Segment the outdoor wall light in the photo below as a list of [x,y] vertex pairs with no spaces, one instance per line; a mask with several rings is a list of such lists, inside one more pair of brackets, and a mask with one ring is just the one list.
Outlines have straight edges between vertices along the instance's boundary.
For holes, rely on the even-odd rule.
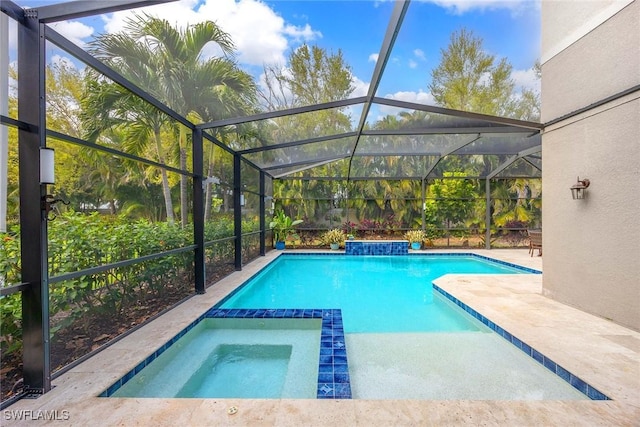
[[578,176],[577,181],[577,183],[573,185],[570,189],[572,193],[572,197],[574,200],[577,199],[584,199],[586,194],[586,188],[588,188],[590,184],[590,183],[589,179],[585,179],[581,180]]
[[55,184],[54,161],[54,149],[41,147],[40,150],[40,184]]
[[[54,161],[54,150],[50,148],[40,147],[40,184],[45,185],[51,185],[55,184]],[[44,213],[45,219],[49,221],[55,219],[56,215],[51,213],[56,203],[61,202],[66,205],[70,203],[61,199],[56,199],[52,194],[47,194],[41,197],[41,209]]]

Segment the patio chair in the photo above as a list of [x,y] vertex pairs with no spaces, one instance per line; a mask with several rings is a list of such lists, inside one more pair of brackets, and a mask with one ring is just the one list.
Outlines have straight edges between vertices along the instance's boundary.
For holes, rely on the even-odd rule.
[[528,235],[529,239],[529,252],[532,257],[536,248],[539,252],[538,256],[542,256],[542,230],[527,230]]

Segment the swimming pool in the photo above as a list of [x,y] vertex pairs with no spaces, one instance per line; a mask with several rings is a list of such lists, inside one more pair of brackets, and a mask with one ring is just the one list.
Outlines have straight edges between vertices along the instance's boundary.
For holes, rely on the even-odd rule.
[[[278,258],[200,317],[215,316],[224,311],[224,316],[298,318],[329,315],[339,320],[332,326],[323,319],[318,371],[317,398],[535,400],[603,399],[607,397],[441,289],[433,286],[431,282],[444,274],[518,274],[539,272],[477,256],[412,255],[408,256],[365,256],[280,254]],[[104,392],[101,396],[113,396],[127,382],[182,335],[184,331]],[[241,397],[262,397],[250,393]]]

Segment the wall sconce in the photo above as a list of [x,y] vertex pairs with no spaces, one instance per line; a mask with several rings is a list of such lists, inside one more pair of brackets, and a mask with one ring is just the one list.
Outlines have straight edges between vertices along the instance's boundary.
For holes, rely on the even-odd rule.
[[[54,150],[50,148],[40,147],[40,185],[51,185],[55,184],[55,178],[54,167],[55,163],[54,158]],[[61,202],[66,205],[70,203],[61,199],[56,199],[52,194],[47,194],[41,197],[41,209],[44,213],[46,220],[50,221],[55,219],[56,215],[51,213],[56,203]]]
[[55,184],[54,161],[54,149],[41,147],[40,150],[40,184]]
[[584,199],[586,194],[586,188],[588,188],[590,184],[590,183],[589,179],[586,179],[580,180],[578,176],[577,181],[577,183],[573,185],[570,189],[572,193],[572,197],[574,200],[577,199]]

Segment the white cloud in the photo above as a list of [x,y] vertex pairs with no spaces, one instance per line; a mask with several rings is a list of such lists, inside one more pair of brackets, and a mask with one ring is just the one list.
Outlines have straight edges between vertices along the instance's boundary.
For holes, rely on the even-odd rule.
[[[228,33],[235,44],[238,61],[247,65],[281,64],[285,63],[285,54],[290,48],[292,43],[297,43],[309,41],[322,37],[321,33],[315,30],[308,24],[297,26],[288,23],[265,3],[258,0],[207,0],[201,2],[196,0],[180,0],[182,1],[154,6],[152,10],[152,15],[166,20],[170,23],[181,28],[206,20],[215,21],[224,31]],[[105,18],[105,30],[109,32],[121,31],[124,27],[126,18],[132,16],[132,11],[123,11],[114,13]],[[216,53],[213,49],[204,53],[211,55]]]
[[485,10],[508,9],[514,14],[519,14],[529,7],[539,8],[539,2],[532,0],[419,0],[431,3],[433,3],[448,10],[452,13],[457,15],[461,15],[472,10]]
[[400,91],[392,94],[388,94],[384,96],[385,98],[403,101],[409,102],[413,102],[423,104],[433,105],[435,104],[433,96],[429,92],[425,92],[421,90],[417,92],[411,91]]
[[368,92],[370,84],[370,82],[365,82],[360,79],[356,76],[352,76],[352,85],[354,86],[354,90],[351,95],[351,97],[357,97],[366,96]]
[[368,60],[368,61],[373,62],[377,62],[379,55],[378,53],[373,53],[369,55]]
[[56,54],[51,57],[51,64],[64,66],[69,68],[78,69],[78,68],[74,62],[68,57]]
[[312,30],[311,26],[307,23],[304,27],[300,28],[292,25],[286,25],[284,29],[284,34],[291,36],[294,40],[299,41],[309,41],[313,40],[317,37],[322,37],[322,34],[318,31]]
[[418,66],[417,62],[412,59],[411,58],[408,62],[408,66],[412,69],[414,69]]
[[540,91],[540,81],[535,74],[534,70],[529,69],[527,70],[513,70],[511,74],[511,78],[513,79],[518,90],[521,88],[533,90],[539,93]]
[[65,37],[75,44],[80,47],[84,47],[86,43],[84,39],[85,39],[93,35],[94,31],[93,27],[86,25],[78,21],[63,21],[50,24],[51,28]]
[[426,57],[424,51],[420,49],[414,49],[413,53],[415,57],[422,60],[426,60]]
[[[385,95],[384,98],[390,99],[421,104],[432,105],[436,105],[433,97],[430,93],[419,90],[418,92],[410,91],[401,91],[390,94]],[[396,107],[380,105],[380,113],[384,115],[393,114],[397,114],[400,110]]]

